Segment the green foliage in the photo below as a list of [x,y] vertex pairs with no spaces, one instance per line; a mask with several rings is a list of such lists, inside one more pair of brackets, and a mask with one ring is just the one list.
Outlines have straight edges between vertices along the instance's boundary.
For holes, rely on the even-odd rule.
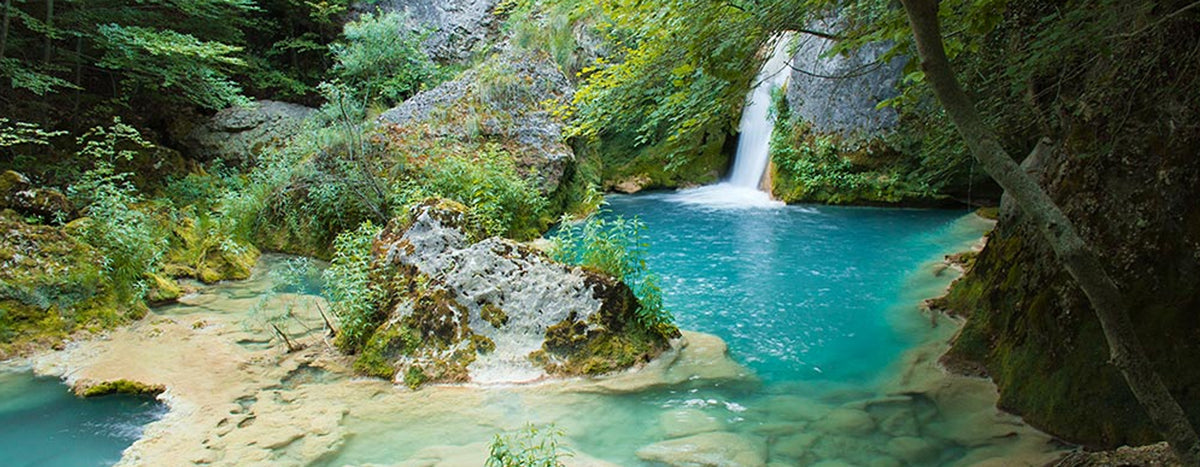
[[504,236],[523,240],[537,237],[548,222],[546,218],[548,201],[532,183],[518,173],[511,154],[496,145],[487,144],[472,156],[449,155],[425,164],[416,175],[400,186],[397,196],[400,201],[392,204],[406,212],[408,206],[432,197],[441,197],[456,201],[470,207],[469,215],[474,223],[482,226],[487,236]]
[[233,104],[245,104],[249,101],[241,95],[241,88],[230,77],[231,71],[244,65],[243,60],[231,56],[242,48],[213,41],[202,41],[191,35],[169,30],[157,30],[143,27],[106,24],[98,27],[100,46],[106,52],[97,65],[101,67],[128,73],[129,77],[125,84],[139,92],[152,93],[181,93],[192,103],[211,109],[220,109]]
[[573,118],[569,135],[600,145],[611,139],[630,139],[636,149],[655,147],[655,158],[668,166],[668,171],[683,167],[704,152],[704,144],[721,140],[731,132],[757,64],[755,60],[750,60],[767,40],[770,32],[755,24],[753,16],[722,3],[663,0],[648,2],[630,1],[600,2],[605,20],[599,25],[607,41],[615,47],[613,56],[597,58],[595,65],[582,69],[583,80],[568,114]]
[[346,87],[354,90],[364,104],[379,104],[390,106],[414,94],[436,74],[436,67],[420,46],[422,37],[411,30],[405,23],[404,15],[396,12],[363,14],[358,20],[346,23],[343,32],[343,40],[330,46],[332,54],[336,62],[331,71]]
[[663,307],[661,290],[657,284],[657,277],[650,272],[645,262],[649,246],[643,236],[645,225],[637,218],[627,219],[622,216],[609,216],[602,211],[575,225],[565,223],[552,238],[551,257],[560,262],[592,268],[610,275],[627,284],[640,302],[637,312],[638,322],[646,328],[661,331],[665,335],[670,335],[674,325],[674,317]]
[[332,313],[339,318],[341,328],[338,335],[336,345],[346,351],[356,351],[364,346],[379,324],[379,302],[383,296],[382,291],[371,280],[371,245],[380,228],[368,221],[360,225],[357,229],[344,232],[337,237],[334,243],[334,255],[330,265],[324,274],[326,294],[331,304]]
[[0,148],[28,144],[45,146],[50,144],[50,139],[67,134],[67,132],[61,131],[47,131],[37,124],[17,121],[12,122],[7,118],[0,117]]
[[149,215],[136,207],[142,200],[128,179],[131,174],[115,172],[114,167],[118,159],[131,160],[138,148],[147,148],[151,146],[136,130],[116,119],[110,127],[95,127],[79,138],[81,156],[94,159],[94,167],[85,173],[79,182],[69,187],[68,192],[78,205],[85,206],[85,211],[89,218],[79,230],[80,237],[103,253],[107,281],[120,298],[130,303],[140,300],[146,291],[145,274],[156,270],[166,247],[165,238]]
[[[937,199],[937,179],[921,178],[921,174],[907,158],[880,144],[856,143],[835,135],[815,134],[808,123],[793,119],[783,119],[772,134],[771,155],[773,166],[774,193],[786,202],[817,202],[833,204],[894,203]],[[862,161],[856,164],[852,159]]]
[[484,467],[559,467],[564,465],[559,458],[572,456],[571,452],[561,445],[558,439],[565,435],[562,430],[552,426],[539,428],[529,424],[523,429],[515,433],[495,435],[489,449],[489,455]]

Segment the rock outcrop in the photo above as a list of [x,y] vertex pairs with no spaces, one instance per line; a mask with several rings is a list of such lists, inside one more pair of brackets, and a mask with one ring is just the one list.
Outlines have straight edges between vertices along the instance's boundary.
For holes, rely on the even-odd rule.
[[381,123],[410,132],[417,131],[420,138],[438,141],[441,150],[453,151],[456,146],[470,151],[482,141],[496,143],[517,157],[517,166],[524,176],[535,178],[542,191],[549,194],[558,188],[574,165],[575,154],[562,140],[563,123],[553,115],[553,110],[569,102],[575,90],[550,57],[542,53],[508,51],[495,55],[453,80],[420,93],[378,117]]
[[[880,102],[895,97],[898,93],[896,87],[906,60],[900,59],[884,62],[879,59],[892,47],[886,43],[872,43],[852,52],[830,56],[824,56],[836,43],[832,40],[808,34],[799,34],[786,96],[791,113],[812,124],[815,131],[822,133],[835,133],[845,136],[872,136],[895,127],[899,120],[894,108],[876,108]],[[816,21],[810,29],[825,31],[838,31],[837,21]]]
[[[1200,161],[1194,154],[1200,139],[1194,112],[1155,100],[1151,118],[1144,114],[1119,146],[1102,133],[1099,120],[1074,121],[1071,137],[1045,159],[1025,164],[1074,223],[1126,297],[1132,322],[1151,362],[1194,423],[1200,422],[1200,368],[1193,362],[1200,361],[1200,205]],[[1089,301],[1067,273],[1038,231],[1007,198],[1002,203],[999,222],[971,269],[953,288],[942,305],[969,318],[946,361],[956,368],[989,374],[999,386],[1001,407],[1022,416],[1030,424],[1067,440],[1098,448],[1143,444],[1159,440],[1156,432],[1116,368],[1109,361],[1107,345]]]
[[385,11],[401,11],[407,14],[411,27],[422,32],[428,31],[429,35],[422,44],[423,49],[432,58],[440,62],[462,61],[468,59],[476,52],[483,48],[499,29],[500,21],[496,16],[497,0],[386,0],[381,2],[369,4],[371,8],[379,7]]
[[471,228],[464,206],[445,200],[430,200],[415,207],[407,223],[392,222],[379,236],[373,248],[375,278],[388,292],[385,323],[373,333],[361,358],[395,372],[395,379],[416,387],[425,382],[470,382],[490,383],[532,381],[551,375],[594,375],[621,369],[652,359],[668,347],[668,337],[642,327],[635,321],[638,303],[628,286],[606,275],[554,262],[542,253],[512,241],[495,237],[477,241],[478,229]]
[[301,131],[302,124],[315,109],[295,104],[266,100],[262,100],[243,107],[237,106],[222,110],[190,131],[183,139],[184,148],[192,158],[204,161],[220,159],[229,165],[241,165],[254,160],[264,149],[285,145],[290,137]]

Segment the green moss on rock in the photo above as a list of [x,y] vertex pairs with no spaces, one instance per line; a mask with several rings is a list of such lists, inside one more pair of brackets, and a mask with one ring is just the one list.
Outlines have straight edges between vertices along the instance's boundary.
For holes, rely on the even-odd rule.
[[88,398],[115,394],[156,396],[167,390],[164,385],[154,385],[123,379],[93,384],[78,385],[73,389],[77,396]]

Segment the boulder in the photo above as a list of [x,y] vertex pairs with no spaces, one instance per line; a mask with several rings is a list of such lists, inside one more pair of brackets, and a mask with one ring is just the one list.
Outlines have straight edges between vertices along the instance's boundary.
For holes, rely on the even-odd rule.
[[665,412],[660,415],[660,423],[666,436],[670,438],[677,438],[706,432],[719,431],[724,427],[722,421],[700,410],[694,409],[681,409],[673,411]]
[[304,122],[315,110],[301,105],[262,99],[245,106],[235,106],[220,111],[195,127],[182,139],[183,146],[191,157],[203,161],[222,160],[230,165],[243,165],[252,161],[267,148],[282,146],[293,136],[301,131]]
[[70,220],[73,210],[70,202],[60,191],[46,188],[34,187],[29,179],[17,172],[8,170],[0,174],[0,210],[11,209],[23,215],[38,218],[41,222],[57,224]]
[[763,439],[726,432],[712,432],[656,443],[637,450],[637,456],[642,459],[662,463],[673,466],[750,467],[766,465],[767,453],[766,443]]
[[833,433],[858,436],[867,435],[874,431],[876,427],[874,420],[865,411],[842,407],[831,412],[822,419],[814,423],[813,427],[819,430]]
[[414,387],[426,381],[498,383],[538,380],[549,375],[594,375],[625,368],[648,361],[668,348],[668,337],[637,324],[635,312],[638,304],[628,285],[598,272],[556,263],[541,252],[509,240],[496,237],[476,241],[480,229],[470,226],[466,208],[456,202],[434,199],[416,206],[405,223],[395,219],[380,234],[373,248],[375,269],[389,295],[385,303],[391,303],[386,324],[376,331],[368,348],[384,351],[383,358],[397,371],[396,378]]
[[[378,119],[382,124],[409,132],[416,132],[414,146],[436,139],[440,151],[476,153],[482,140],[498,143],[515,157],[518,170],[523,176],[534,179],[543,193],[549,194],[557,189],[574,164],[576,154],[563,141],[563,123],[552,114],[555,109],[570,102],[575,90],[550,57],[544,53],[507,51],[495,55],[455,79],[418,94],[382,114]],[[409,152],[420,152],[419,147]]]

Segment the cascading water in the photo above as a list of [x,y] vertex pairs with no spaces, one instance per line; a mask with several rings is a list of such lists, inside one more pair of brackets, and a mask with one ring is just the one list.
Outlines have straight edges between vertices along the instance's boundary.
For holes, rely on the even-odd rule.
[[790,73],[788,63],[791,58],[787,51],[790,34],[784,34],[777,38],[770,56],[757,75],[754,87],[748,96],[739,124],[740,135],[732,171],[728,180],[715,185],[682,191],[676,199],[681,203],[725,207],[767,207],[780,206],[784,203],[771,199],[770,194],[760,189],[761,182],[769,161],[769,146],[774,124],[770,111],[773,90],[784,85]]

